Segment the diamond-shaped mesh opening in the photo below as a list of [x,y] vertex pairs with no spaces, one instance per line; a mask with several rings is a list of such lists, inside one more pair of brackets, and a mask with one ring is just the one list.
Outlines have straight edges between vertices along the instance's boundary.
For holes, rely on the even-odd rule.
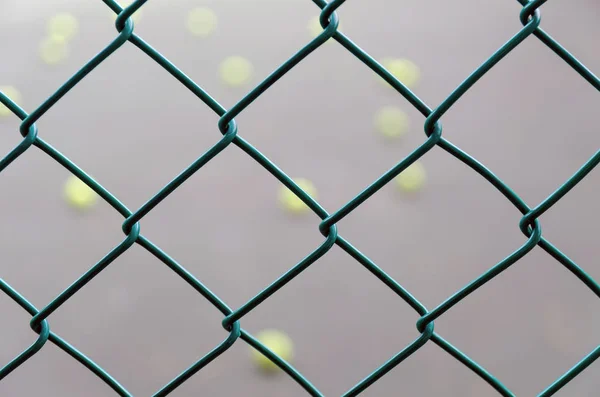
[[[414,327],[414,315],[411,308],[401,301],[395,300],[393,292],[380,288],[380,282],[338,248],[333,248],[329,253],[270,298],[266,300],[245,316],[243,320],[249,330],[257,333],[264,329],[280,329],[293,338],[297,351],[294,358],[294,366],[318,387],[324,385],[322,393],[338,395],[347,390],[349,383],[357,383],[392,357],[394,353],[401,350],[418,335]],[[339,316],[350,307],[356,312],[353,316]],[[394,314],[380,322],[381,311]],[[337,322],[335,327],[323,327],[333,319]],[[340,269],[344,269],[344,275],[340,277]],[[326,373],[323,368],[332,368]]]
[[[119,381],[135,394],[151,394],[156,392],[220,343],[228,335],[219,323],[219,312],[166,266],[140,247],[133,247],[77,294],[80,299],[69,301],[52,315],[52,325],[66,339],[110,373],[120,374]],[[139,279],[138,274],[143,270],[146,276]],[[152,381],[146,379],[147,374],[152,374]],[[120,360],[112,360],[116,356],[123,356]]]

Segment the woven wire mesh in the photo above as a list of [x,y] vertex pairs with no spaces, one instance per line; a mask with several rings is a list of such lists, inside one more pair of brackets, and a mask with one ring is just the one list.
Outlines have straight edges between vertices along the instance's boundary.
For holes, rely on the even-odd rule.
[[[410,344],[345,392],[343,396],[358,395],[430,341],[437,345],[484,380],[502,396],[515,396],[505,384],[455,347],[434,330],[434,320],[529,253],[534,247],[539,246],[560,263],[600,298],[600,287],[579,266],[543,237],[538,218],[562,198],[600,162],[600,151],[594,155],[562,185],[535,207],[531,208],[508,186],[483,165],[442,136],[441,117],[489,70],[532,34],[563,60],[596,89],[600,91],[600,80],[580,62],[540,27],[541,19],[540,8],[547,0],[518,1],[523,6],[519,18],[524,27],[467,77],[449,96],[433,109],[428,106],[372,57],[338,30],[339,21],[336,11],[346,0],[336,0],[328,3],[323,0],[312,0],[321,10],[320,21],[324,31],[296,53],[228,110],[223,107],[204,90],[136,34],[131,16],[148,0],[137,0],[124,9],[112,0],[102,0],[117,16],[115,25],[119,35],[31,113],[27,113],[1,91],[0,101],[21,120],[20,131],[24,139],[0,161],[0,172],[34,145],[83,181],[125,218],[121,228],[126,236],[123,241],[43,308],[39,310],[1,278],[0,289],[32,316],[30,326],[39,336],[32,345],[0,369],[0,381],[41,350],[48,340],[93,372],[120,396],[132,396],[130,392],[106,371],[50,329],[48,317],[135,243],[140,245],[177,274],[224,315],[222,324],[228,335],[221,343],[156,392],[153,396],[166,396],[241,339],[273,361],[312,396],[324,395],[312,383],[290,364],[269,350],[241,326],[241,319],[319,259],[336,245],[361,264],[420,315],[416,325],[420,335]],[[283,76],[330,38],[337,42],[388,83],[424,116],[425,142],[335,212],[329,213],[272,162],[239,135],[235,118]],[[185,86],[219,116],[218,128],[223,136],[220,141],[199,157],[137,210],[132,211],[75,164],[40,137],[35,123],[71,89],[127,41],[133,44]],[[409,166],[435,147],[441,148],[472,169],[490,183],[523,214],[519,226],[527,241],[523,245],[434,308],[428,309],[392,278],[338,233],[336,224]],[[321,219],[319,230],[325,239],[317,248],[239,308],[233,309],[166,253],[140,233],[140,221],[183,183],[231,144],[236,145],[274,177],[291,190]],[[600,345],[541,392],[538,397],[552,396],[600,356]]]

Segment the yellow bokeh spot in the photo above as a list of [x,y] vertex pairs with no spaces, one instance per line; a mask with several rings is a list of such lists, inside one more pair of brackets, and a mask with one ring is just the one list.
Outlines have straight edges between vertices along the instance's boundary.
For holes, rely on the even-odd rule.
[[250,81],[253,71],[253,65],[246,59],[239,56],[230,56],[221,63],[220,70],[220,76],[224,83],[232,87],[244,85]]
[[[413,88],[420,80],[420,71],[417,65],[411,61],[406,59],[392,59],[388,58],[383,60],[382,65],[387,70],[397,79],[409,88]],[[385,80],[381,79],[384,84],[389,85]]]
[[[293,342],[287,335],[280,331],[269,329],[260,332],[256,337],[262,344],[278,356],[287,362],[289,362],[293,359],[294,351]],[[269,371],[273,371],[279,369],[277,365],[257,350],[253,348],[251,348],[252,357],[254,361],[262,370]]]
[[58,64],[62,61],[68,56],[69,52],[68,46],[67,42],[65,38],[61,36],[49,36],[44,38],[40,44],[39,50],[41,59],[46,63],[52,65]]
[[98,196],[96,192],[74,175],[71,175],[66,182],[64,186],[64,197],[69,205],[78,209],[86,209],[92,206],[96,203]]
[[408,192],[416,192],[422,188],[426,181],[426,172],[424,167],[421,163],[417,161],[412,164],[399,174],[395,179],[397,186],[402,190]]
[[186,26],[189,32],[194,35],[202,37],[206,37],[210,35],[215,29],[217,25],[217,17],[215,13],[210,9],[206,7],[197,7],[189,12],[186,22]]
[[[281,185],[278,197],[280,205],[286,210],[293,213],[302,213],[308,211],[309,207],[297,196],[289,189],[285,185]],[[314,184],[306,178],[297,178],[293,180],[300,188],[312,198],[317,200],[317,190]]]
[[[0,91],[6,96],[14,102],[18,104],[21,102],[21,95],[19,91],[15,87],[11,86],[0,86]],[[12,113],[9,108],[2,103],[0,103],[0,117],[5,117],[11,115]]]
[[376,130],[381,134],[389,138],[394,138],[399,137],[405,134],[409,126],[409,119],[405,112],[404,112],[398,108],[391,106],[386,106],[377,111],[374,122]]
[[66,40],[68,40],[75,36],[78,30],[79,25],[76,17],[69,13],[59,13],[50,18],[48,22],[48,35],[53,36],[60,37]]

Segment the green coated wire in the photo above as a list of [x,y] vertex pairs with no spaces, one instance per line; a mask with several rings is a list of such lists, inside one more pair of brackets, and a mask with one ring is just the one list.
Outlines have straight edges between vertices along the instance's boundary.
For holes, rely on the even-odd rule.
[[[29,114],[0,91],[0,102],[22,121],[19,129],[24,139],[0,160],[0,173],[34,145],[84,182],[125,218],[121,227],[125,235],[124,240],[43,308],[37,309],[1,278],[0,289],[32,316],[30,327],[39,336],[29,347],[12,360],[0,367],[0,381],[41,350],[48,340],[91,371],[118,395],[128,397],[133,395],[106,371],[51,330],[49,320],[52,314],[134,244],[138,244],[163,263],[223,314],[222,326],[227,335],[223,341],[183,371],[155,393],[154,397],[166,396],[226,351],[240,339],[269,358],[311,396],[324,396],[319,390],[295,368],[271,351],[240,326],[242,318],[294,279],[336,245],[366,269],[418,313],[416,339],[344,393],[343,397],[357,396],[430,341],[470,369],[502,396],[515,396],[506,385],[434,331],[434,320],[511,266],[538,246],[566,268],[600,298],[600,286],[582,269],[543,236],[539,218],[584,178],[600,161],[600,150],[561,186],[537,206],[530,208],[510,187],[474,158],[444,138],[441,118],[472,86],[515,48],[532,35],[536,37],[600,92],[600,79],[542,29],[540,8],[547,0],[517,0],[523,7],[519,15],[523,28],[488,58],[433,110],[365,51],[338,30],[339,20],[336,11],[346,0],[312,0],[322,10],[318,18],[324,31],[298,51],[228,110],[221,105],[189,77],[135,33],[131,15],[148,0],[137,0],[124,9],[114,0],[102,0],[117,16],[115,23],[118,36]],[[329,39],[333,39],[389,84],[424,116],[425,141],[407,156],[336,211],[330,214],[297,185],[287,174],[238,134],[238,125],[234,119],[282,77]],[[65,95],[127,41],[131,42],[195,95],[219,116],[217,127],[222,136],[217,142],[134,212],[129,209],[99,183],[39,136],[36,122]],[[469,167],[497,189],[522,214],[517,226],[527,239],[520,247],[434,308],[429,310],[387,273],[338,233],[337,223],[367,200],[400,173],[435,147],[439,147]],[[281,276],[237,309],[232,309],[178,262],[141,234],[140,221],[151,211],[230,144],[237,146],[301,199],[321,220],[318,229],[325,239],[321,244]],[[538,397],[549,397],[556,393],[600,356],[600,345],[539,394]]]

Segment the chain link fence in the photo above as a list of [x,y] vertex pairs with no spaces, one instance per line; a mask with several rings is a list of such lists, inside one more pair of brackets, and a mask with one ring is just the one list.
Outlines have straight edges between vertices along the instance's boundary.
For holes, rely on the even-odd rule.
[[[222,325],[228,335],[221,343],[155,393],[155,397],[166,396],[241,339],[274,362],[312,396],[323,395],[313,384],[291,365],[270,351],[241,326],[242,318],[314,263],[336,245],[357,261],[415,310],[420,316],[416,326],[420,336],[342,395],[346,397],[358,395],[427,343],[434,343],[483,379],[502,396],[516,396],[501,381],[455,347],[434,330],[434,321],[459,302],[525,256],[536,246],[543,249],[600,297],[600,287],[591,277],[543,236],[538,218],[556,203],[590,172],[600,162],[600,151],[593,156],[561,186],[535,207],[531,208],[507,185],[479,162],[443,137],[441,118],[478,80],[522,42],[534,35],[596,89],[600,91],[600,80],[578,60],[542,29],[540,8],[547,0],[518,1],[523,7],[519,16],[523,28],[466,78],[449,96],[433,109],[428,106],[372,57],[338,30],[339,20],[336,11],[346,0],[312,0],[321,9],[320,20],[323,30],[321,34],[293,55],[231,108],[227,110],[180,70],[135,33],[131,16],[148,0],[137,0],[125,9],[113,0],[102,0],[116,15],[117,37],[31,113],[27,113],[1,91],[0,100],[21,121],[20,128],[23,140],[0,161],[0,172],[34,145],[83,181],[125,218],[122,228],[126,238],[85,273],[43,308],[37,308],[1,278],[0,289],[32,316],[30,326],[39,336],[32,345],[8,363],[0,363],[0,381],[41,350],[50,341],[94,373],[120,396],[133,396],[130,392],[106,371],[50,329],[48,317],[134,244],[140,245],[177,274],[224,315]],[[283,76],[330,38],[337,42],[388,83],[423,115],[426,141],[335,212],[328,213],[277,166],[239,135],[235,118]],[[132,211],[75,164],[39,136],[35,123],[71,89],[126,42],[130,42],[186,87],[220,117],[217,128],[224,137],[136,210]],[[339,233],[335,225],[413,163],[436,147],[447,152],[479,174],[492,185],[523,214],[518,227],[527,239],[523,245],[436,307],[428,309]],[[322,219],[318,229],[325,239],[317,248],[239,308],[231,308],[170,256],[141,234],[140,221],[191,176],[231,144],[236,145],[274,177],[292,191]],[[547,397],[556,393],[600,356],[600,345],[540,393],[538,397]]]

